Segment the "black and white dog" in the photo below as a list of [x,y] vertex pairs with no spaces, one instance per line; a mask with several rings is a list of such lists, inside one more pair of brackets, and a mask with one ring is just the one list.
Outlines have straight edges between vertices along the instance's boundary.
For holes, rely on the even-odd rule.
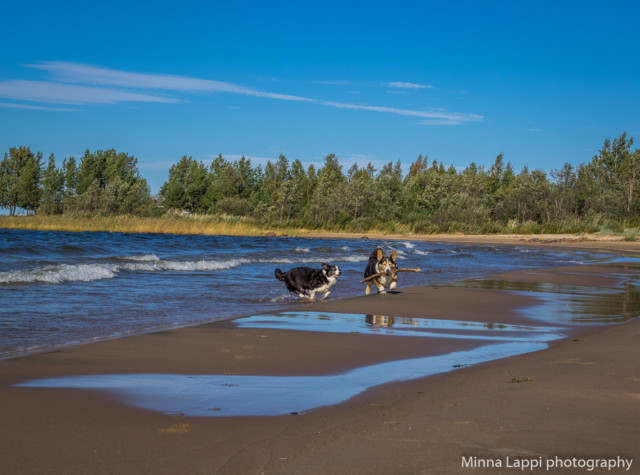
[[299,297],[304,298],[315,299],[316,294],[324,293],[323,299],[327,297],[330,293],[330,288],[336,283],[338,278],[342,273],[338,266],[328,265],[322,262],[322,269],[315,269],[308,267],[296,267],[284,272],[279,269],[275,269],[275,277],[279,280],[285,282],[287,289],[292,292],[296,293]]

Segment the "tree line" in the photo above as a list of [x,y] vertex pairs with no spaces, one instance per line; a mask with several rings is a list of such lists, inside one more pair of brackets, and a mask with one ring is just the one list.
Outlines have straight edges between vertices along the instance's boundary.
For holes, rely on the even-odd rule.
[[135,157],[112,150],[86,151],[79,161],[72,157],[64,160],[58,168],[52,154],[45,164],[41,153],[34,153],[27,147],[11,148],[0,163],[0,205],[14,214],[19,208],[30,213],[57,214],[108,214],[159,215],[170,211],[242,217],[264,225],[364,231],[373,230],[407,230],[415,232],[494,232],[530,226],[532,232],[574,232],[637,226],[640,222],[640,199],[637,185],[640,179],[640,149],[633,149],[633,138],[623,133],[619,138],[606,139],[598,153],[588,162],[575,166],[568,163],[547,173],[525,166],[519,173],[500,153],[489,168],[472,163],[461,170],[419,155],[404,175],[400,161],[387,163],[379,171],[371,164],[362,167],[356,164],[345,170],[334,154],[327,155],[319,170],[312,165],[305,167],[299,159],[290,161],[283,155],[264,166],[253,166],[248,158],[231,161],[220,155],[209,165],[185,155],[170,168],[168,179],[162,186],[158,196],[151,196],[146,180],[140,176]]
[[65,158],[60,168],[56,166],[54,154],[50,155],[48,161],[44,164],[42,152],[34,153],[29,148],[22,147],[12,148],[0,163],[0,207],[9,208],[9,215],[15,215],[20,208],[29,214],[40,213],[51,215],[66,213],[75,214],[132,214],[147,215],[153,207],[153,201],[146,180],[140,176],[135,157],[112,150],[91,152],[87,150],[79,162],[73,157]]

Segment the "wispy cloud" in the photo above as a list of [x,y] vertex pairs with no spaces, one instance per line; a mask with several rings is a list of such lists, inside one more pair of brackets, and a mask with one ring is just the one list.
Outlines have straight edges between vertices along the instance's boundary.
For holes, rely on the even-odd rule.
[[459,120],[454,118],[447,119],[443,118],[439,119],[434,119],[424,120],[417,123],[419,125],[426,125],[430,126],[439,125],[461,125],[464,121]]
[[[161,103],[173,103],[184,102],[188,100],[183,94],[206,93],[225,93],[279,100],[312,103],[335,108],[385,113],[404,116],[416,117],[453,125],[483,120],[483,116],[477,114],[450,112],[439,110],[416,110],[384,106],[355,104],[305,97],[297,95],[262,91],[233,83],[175,75],[138,73],[69,62],[51,61],[25,65],[30,68],[47,71],[51,77],[51,81],[8,80],[0,81],[0,98],[34,103],[75,105],[80,106],[92,104],[114,104],[122,102]],[[410,89],[431,88],[431,86],[402,82],[391,82],[388,86],[400,89]],[[423,121],[424,126],[435,124]]]
[[349,81],[341,80],[331,80],[329,81],[313,81],[314,84],[332,85],[341,86],[349,85],[350,83]]
[[114,104],[120,102],[153,102],[170,103],[181,102],[177,99],[143,93],[104,88],[54,82],[19,80],[0,81],[0,97],[8,99],[33,102],[76,105],[99,104]]
[[433,89],[433,86],[429,85],[418,84],[406,82],[391,82],[387,85],[392,88],[405,89]]
[[44,62],[42,63],[28,65],[29,67],[46,70],[53,73],[55,79],[65,83],[88,84],[98,86],[113,86],[126,88],[160,90],[179,92],[217,92],[230,93],[267,98],[296,101],[311,101],[307,98],[291,95],[265,92],[227,82],[173,75],[135,73],[67,62]]
[[20,109],[29,110],[52,111],[60,112],[61,111],[69,112],[70,111],[79,111],[82,109],[74,108],[51,107],[43,106],[26,104],[16,103],[0,103],[0,108]]
[[383,112],[406,116],[411,116],[423,118],[437,119],[449,121],[455,121],[459,123],[482,120],[483,116],[475,114],[448,112],[444,112],[440,110],[434,111],[425,111],[387,107],[383,106],[371,106],[345,103],[341,103],[326,101],[319,101],[321,104],[333,107],[356,110],[362,110],[379,112]]

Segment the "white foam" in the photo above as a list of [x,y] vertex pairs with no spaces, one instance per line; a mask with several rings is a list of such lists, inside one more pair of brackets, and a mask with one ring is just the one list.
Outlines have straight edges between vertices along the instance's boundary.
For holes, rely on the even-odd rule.
[[4,272],[0,273],[0,283],[34,283],[38,282],[49,283],[61,283],[67,281],[76,281],[87,282],[115,277],[118,270],[118,266],[113,264],[77,264],[73,265],[65,264],[54,266],[48,266],[31,270],[14,272]]
[[336,262],[365,262],[368,258],[363,255],[351,255],[349,256],[324,257],[318,258],[319,257],[310,258],[282,258],[260,259],[252,262],[261,263],[286,264],[301,264],[325,262],[329,264]]
[[253,263],[262,264],[268,263],[290,265],[311,264],[343,262],[363,262],[367,261],[367,256],[355,254],[344,256],[304,257],[278,257],[267,259],[232,258],[224,259],[205,259],[185,261],[159,259],[155,254],[115,258],[120,262],[103,262],[87,264],[63,264],[11,272],[0,272],[0,284],[41,283],[59,284],[65,282],[88,282],[116,277],[120,272],[148,272],[171,271],[185,272],[196,271],[222,271]]
[[127,260],[149,262],[159,261],[160,259],[154,254],[148,254],[144,255],[138,256],[133,256],[122,258],[120,259]]
[[337,258],[332,261],[339,262],[365,262],[368,260],[368,256],[364,255],[349,255],[351,256],[346,256]]
[[64,282],[89,282],[104,279],[113,278],[122,271],[139,271],[146,272],[169,271],[214,271],[231,269],[252,262],[248,259],[199,260],[195,261],[180,261],[162,260],[153,255],[133,257],[124,260],[134,261],[121,264],[107,263],[79,264],[62,264],[54,266],[47,266],[28,270],[13,272],[0,272],[0,283],[10,284],[21,283],[49,283],[56,284]]
[[186,261],[160,261],[161,270],[192,271],[200,271],[223,270],[230,269],[241,265],[251,263],[249,259],[242,258],[240,259],[212,260]]

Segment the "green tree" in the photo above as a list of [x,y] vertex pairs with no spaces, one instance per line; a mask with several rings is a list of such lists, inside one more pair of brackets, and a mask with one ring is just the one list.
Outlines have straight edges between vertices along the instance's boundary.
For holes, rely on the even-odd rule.
[[313,193],[314,183],[312,180],[313,173],[310,173],[309,170],[305,170],[300,160],[296,159],[291,163],[290,174],[290,188],[289,193],[290,207],[289,211],[292,218],[301,222],[304,218],[305,212],[309,205]]
[[63,171],[57,168],[55,162],[55,158],[52,153],[48,160],[47,166],[43,172],[42,185],[41,211],[47,214],[57,214],[61,213],[63,209],[64,193],[64,176]]
[[64,179],[64,190],[65,198],[71,197],[77,195],[78,179],[77,173],[78,173],[76,161],[73,156],[63,160],[62,167],[62,171]]
[[384,206],[376,207],[377,214],[376,218],[383,222],[394,222],[399,219],[402,206],[403,196],[403,181],[401,163],[399,160],[395,163],[391,162],[385,164],[375,180],[375,200],[379,203],[384,203]]
[[165,206],[171,208],[193,212],[198,211],[206,211],[204,208],[205,205],[204,198],[211,183],[211,176],[202,162],[197,161],[190,156],[183,156],[178,163],[172,165],[169,171],[169,178],[161,187],[160,195],[164,198]]
[[277,214],[277,220],[281,222],[289,220],[295,208],[295,203],[292,202],[293,187],[291,171],[289,168],[289,160],[281,153],[278,160],[275,164],[271,176],[271,202]]
[[211,181],[211,177],[205,165],[199,161],[193,161],[189,167],[185,176],[185,190],[184,192],[186,209],[192,212],[207,212],[206,205],[204,198]]
[[77,211],[77,202],[78,172],[75,157],[64,158],[62,165],[63,185],[63,211],[64,213]]
[[[96,212],[125,214],[129,213],[144,214],[149,212],[152,200],[146,180],[142,178],[138,170],[136,158],[124,153],[117,153],[113,148],[105,151],[101,150],[94,152],[86,151],[82,158],[76,174],[77,182],[76,187],[78,210],[87,213]],[[69,167],[64,175],[70,173],[72,167]]]
[[209,211],[220,212],[235,215],[247,215],[251,213],[252,207],[251,198],[257,187],[257,172],[251,166],[250,160],[242,156],[239,161],[229,162],[220,155],[210,165],[211,182],[205,196],[206,207]]
[[0,208],[8,208],[10,215],[14,215],[15,211],[15,203],[12,202],[12,195],[11,191],[14,185],[15,177],[13,170],[12,164],[6,152],[2,161],[0,161]]
[[192,157],[183,156],[179,161],[170,167],[168,180],[163,184],[160,191],[160,196],[164,199],[165,207],[172,208],[183,210],[186,206],[186,199],[185,195],[186,183],[185,179],[189,168],[194,161]]
[[627,139],[625,132],[619,137],[613,140],[606,139],[602,148],[592,161],[593,169],[600,183],[602,194],[606,193],[606,201],[612,198],[622,205],[622,210],[617,207],[612,207],[605,210],[615,214],[630,216],[636,196],[636,191],[640,175],[640,150],[632,151],[633,137]]
[[39,205],[41,193],[40,185],[42,161],[42,155],[39,151],[36,155],[27,147],[22,146],[17,148],[10,148],[9,154],[5,154],[4,158],[0,164],[0,204],[9,209],[10,215],[15,215],[18,209],[22,208],[28,213],[34,213]]
[[366,167],[360,169],[356,163],[350,168],[347,174],[348,183],[347,190],[347,203],[353,218],[351,219],[356,220],[362,218],[371,217],[375,210],[374,204],[375,202],[375,174],[376,170],[370,162]]
[[565,163],[561,169],[551,170],[550,174],[553,180],[552,195],[553,205],[555,218],[560,220],[569,217],[576,216],[577,212],[576,186],[577,180],[577,176],[575,168],[570,163]]
[[551,188],[546,176],[541,170],[535,170],[530,173],[526,165],[522,172],[516,176],[512,185],[507,190],[505,195],[504,208],[505,218],[515,219],[519,223],[531,222],[542,223],[550,221],[550,211],[552,207],[551,201]]
[[210,178],[210,183],[208,188],[205,193],[205,205],[208,210],[213,210],[217,202],[232,195],[234,186],[231,167],[231,165],[220,153],[212,162],[209,168]]
[[325,157],[324,165],[318,172],[317,184],[311,202],[310,210],[313,221],[318,225],[329,225],[341,220],[340,212],[345,211],[343,218],[346,222],[350,217],[346,211],[346,195],[345,190],[346,178],[342,172],[342,167],[339,163],[338,159],[333,153]]

